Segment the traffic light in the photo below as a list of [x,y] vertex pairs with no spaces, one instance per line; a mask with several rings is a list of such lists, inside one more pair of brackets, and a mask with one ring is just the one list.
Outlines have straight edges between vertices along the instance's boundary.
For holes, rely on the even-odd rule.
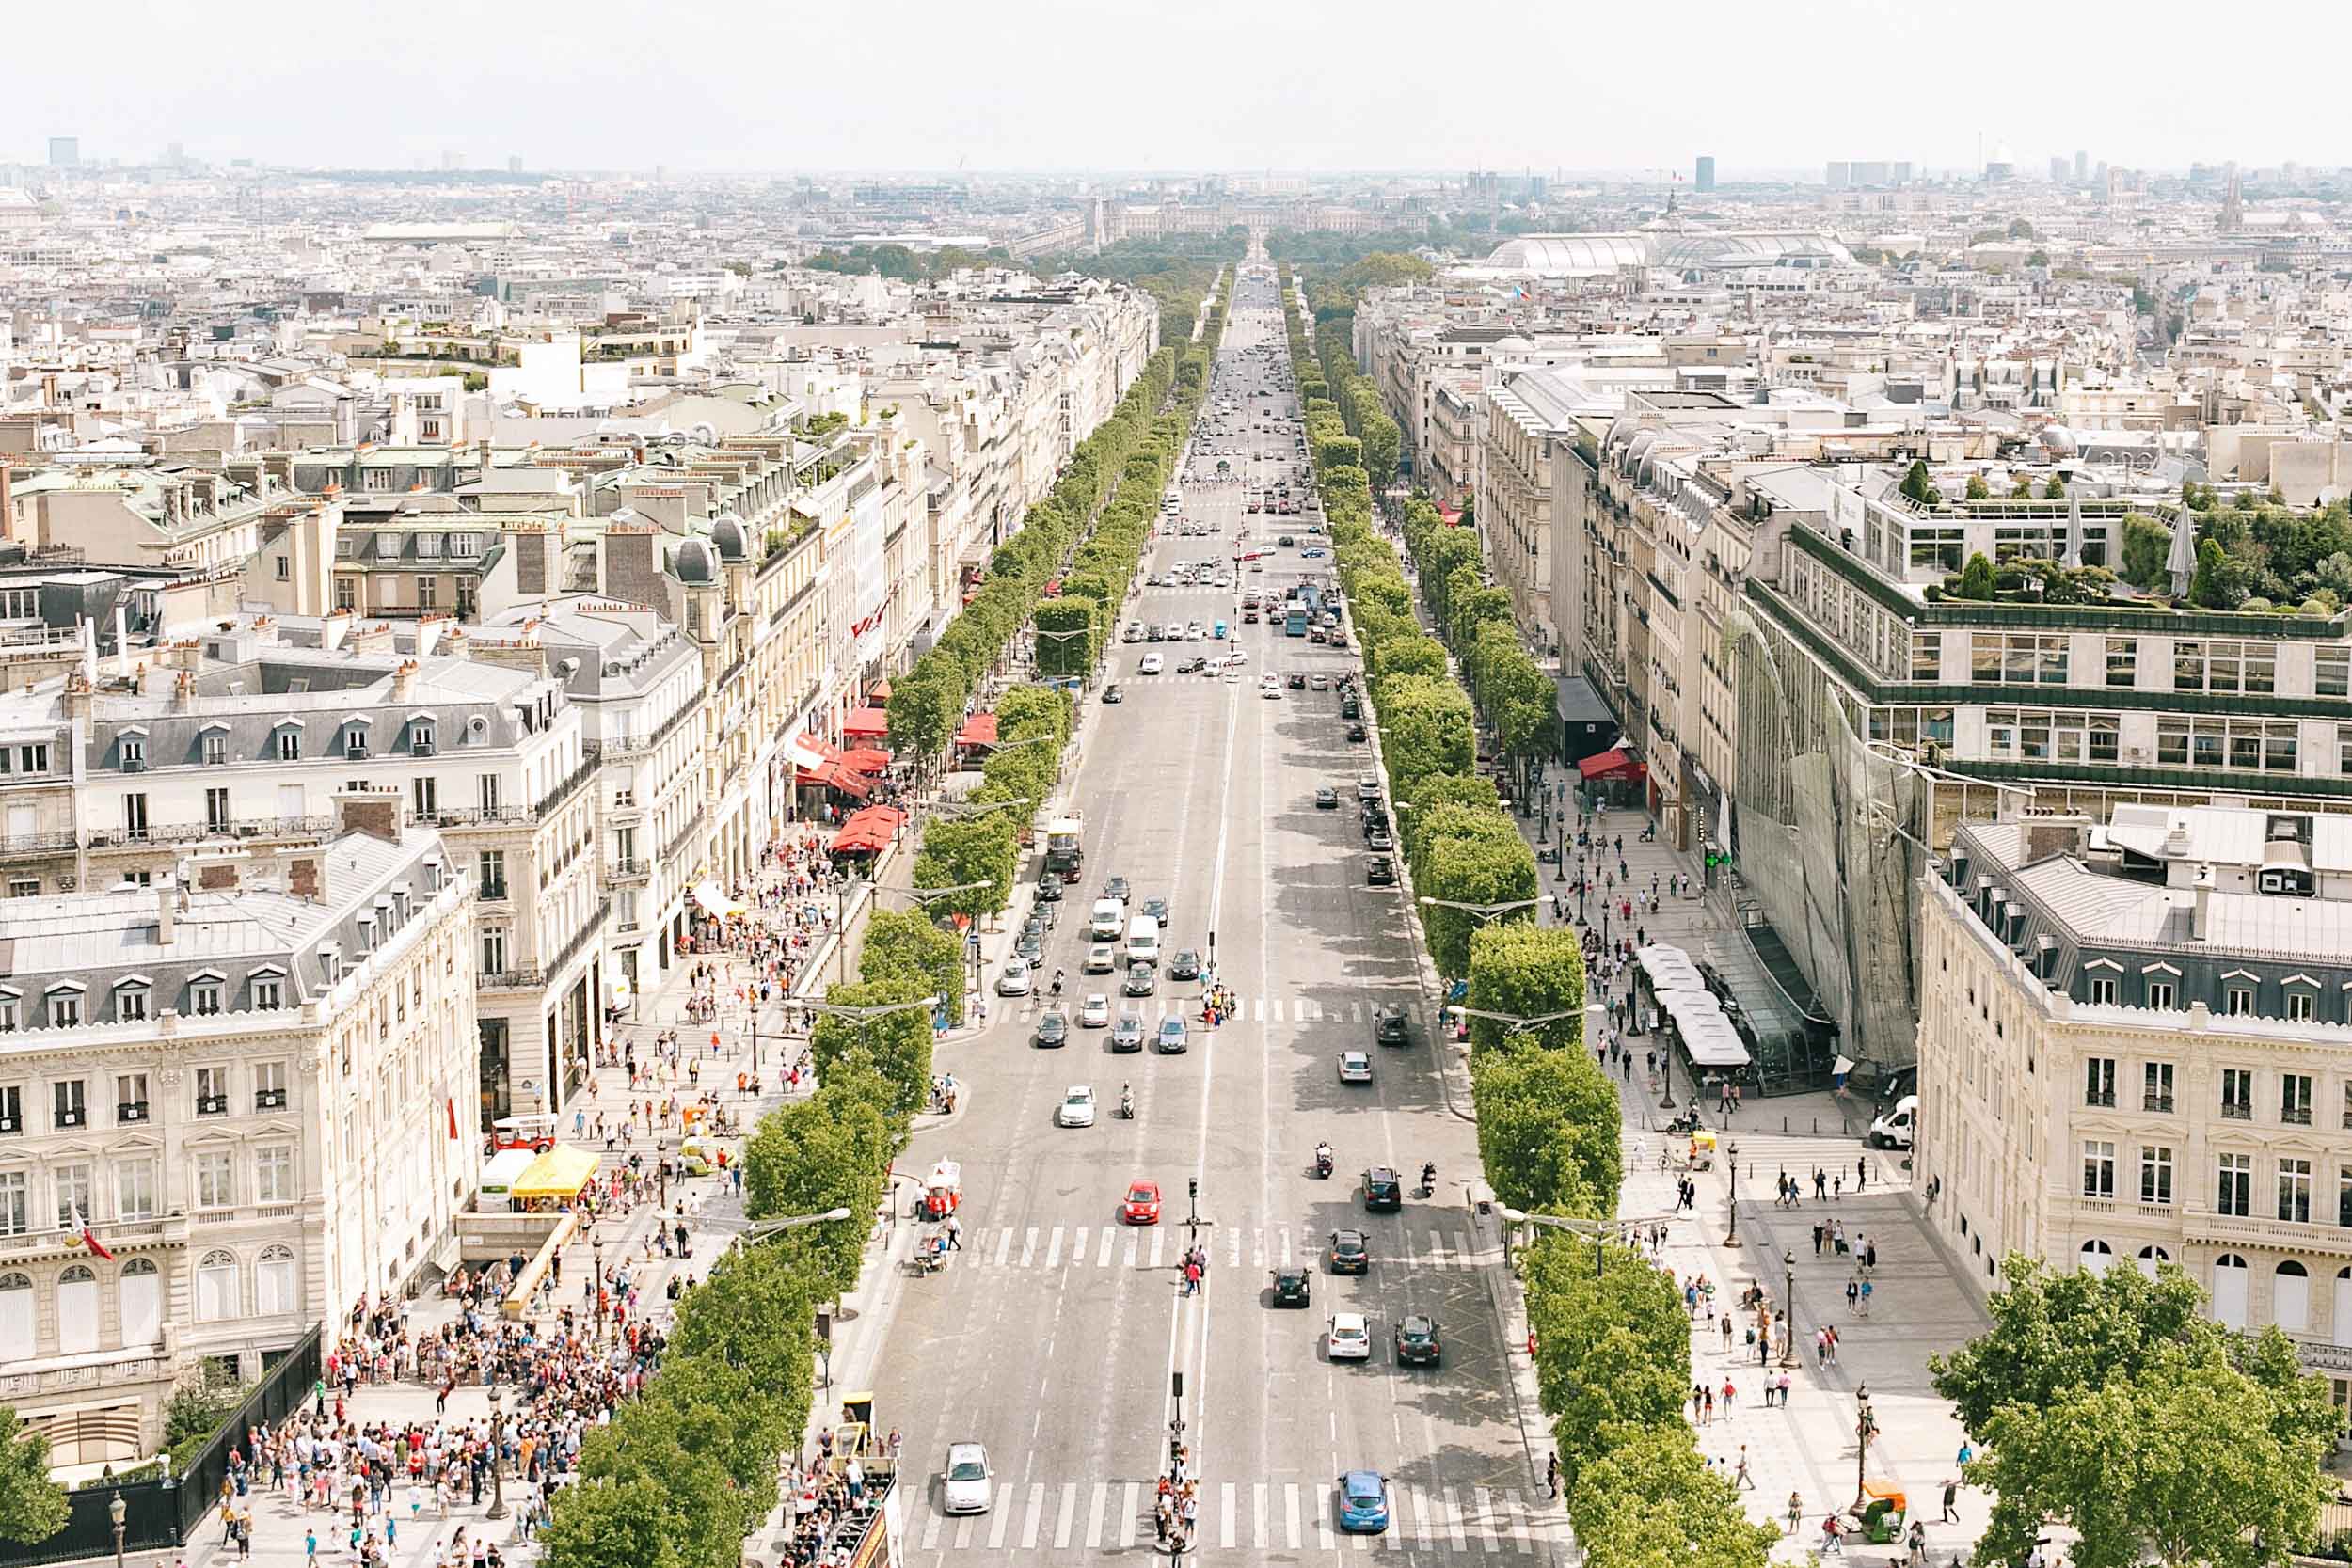
[[1200,1184],[1198,1178],[1188,1179],[1188,1197],[1192,1204],[1197,1207]]

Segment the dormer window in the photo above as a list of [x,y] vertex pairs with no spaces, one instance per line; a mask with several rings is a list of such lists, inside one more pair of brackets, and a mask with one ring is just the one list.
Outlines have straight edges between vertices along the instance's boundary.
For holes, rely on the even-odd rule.
[[119,982],[115,989],[115,1014],[118,1022],[143,1021],[151,1017],[150,1003],[150,982],[145,977],[130,977]]
[[373,950],[375,941],[376,923],[373,916],[362,916],[358,923],[358,943],[361,952],[365,953]]
[[191,977],[189,990],[191,1014],[195,1016],[216,1016],[222,1012],[225,975],[217,971],[206,970]]
[[412,722],[410,732],[410,752],[413,756],[429,757],[435,755],[437,751],[436,727],[432,722]]
[[126,735],[119,737],[118,753],[120,769],[125,772],[137,772],[145,770],[147,764],[146,739],[144,735]]

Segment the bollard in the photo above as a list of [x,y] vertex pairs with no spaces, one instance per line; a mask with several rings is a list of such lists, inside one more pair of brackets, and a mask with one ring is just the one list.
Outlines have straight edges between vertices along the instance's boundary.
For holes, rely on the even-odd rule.
[[1784,1114],[1783,1123],[1784,1123],[1783,1129],[1785,1136],[1789,1131],[1788,1123],[1788,1119]]
[[1812,1131],[1815,1135],[1819,1134],[1818,1116],[1812,1119]]

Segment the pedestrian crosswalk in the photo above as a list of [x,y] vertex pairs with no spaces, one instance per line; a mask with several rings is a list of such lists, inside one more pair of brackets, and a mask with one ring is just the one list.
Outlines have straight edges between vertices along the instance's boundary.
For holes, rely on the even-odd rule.
[[[1175,1273],[1187,1244],[1181,1219],[1170,1216],[1163,1225],[998,1226],[967,1224],[961,1232],[960,1262],[950,1264],[981,1273],[1124,1269]],[[1209,1250],[1211,1284],[1218,1279],[1218,1266],[1254,1271],[1319,1265],[1327,1232],[1305,1227],[1222,1225],[1203,1231],[1200,1243]],[[1447,1227],[1407,1226],[1399,1233],[1374,1236],[1375,1267],[1470,1270],[1500,1261],[1500,1250],[1483,1245],[1468,1231]],[[912,1257],[921,1227],[902,1227],[890,1250],[898,1258]],[[1253,1291],[1264,1282],[1251,1276],[1244,1281]]]
[[[1313,997],[1257,997],[1242,998],[1232,1022],[1371,1024],[1379,1004],[1358,998],[1327,1002]],[[1199,1003],[1188,996],[1177,1004],[1164,998],[1120,998],[1112,975],[1085,976],[1087,984],[1068,989],[1060,1001],[1033,994],[1022,1001],[1018,1016],[1026,1020],[1044,1010],[1070,1010],[1074,1005],[1073,997],[1083,997],[1090,988],[1111,995],[1114,1011],[1135,1006],[1152,1025],[1161,1017],[1175,1015],[1199,1022]],[[1190,987],[1194,982],[1163,982],[1173,987]]]
[[[1385,1533],[1348,1535],[1338,1530],[1332,1481],[1205,1481],[1200,1488],[1191,1541],[1195,1554],[1330,1551],[1498,1555],[1549,1561],[1565,1552],[1570,1537],[1564,1513],[1539,1490],[1391,1480],[1391,1525]],[[988,1514],[950,1516],[939,1512],[935,1498],[910,1501],[920,1521],[911,1525],[916,1553],[968,1554],[977,1552],[1158,1548],[1153,1485],[1146,1481],[1028,1481],[1001,1487]]]

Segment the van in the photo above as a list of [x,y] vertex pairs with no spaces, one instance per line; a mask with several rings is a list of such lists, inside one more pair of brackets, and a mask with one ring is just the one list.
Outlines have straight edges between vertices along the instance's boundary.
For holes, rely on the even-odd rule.
[[1125,907],[1120,900],[1104,898],[1096,901],[1091,910],[1089,934],[1094,940],[1106,942],[1119,940],[1126,921]]
[[1915,1094],[1901,1097],[1889,1111],[1873,1120],[1867,1142],[1873,1148],[1909,1149],[1913,1147],[1915,1126],[1917,1119],[1919,1098]]
[[1156,965],[1159,958],[1160,936],[1159,923],[1155,917],[1147,914],[1136,916],[1128,923],[1125,954],[1131,963]]

